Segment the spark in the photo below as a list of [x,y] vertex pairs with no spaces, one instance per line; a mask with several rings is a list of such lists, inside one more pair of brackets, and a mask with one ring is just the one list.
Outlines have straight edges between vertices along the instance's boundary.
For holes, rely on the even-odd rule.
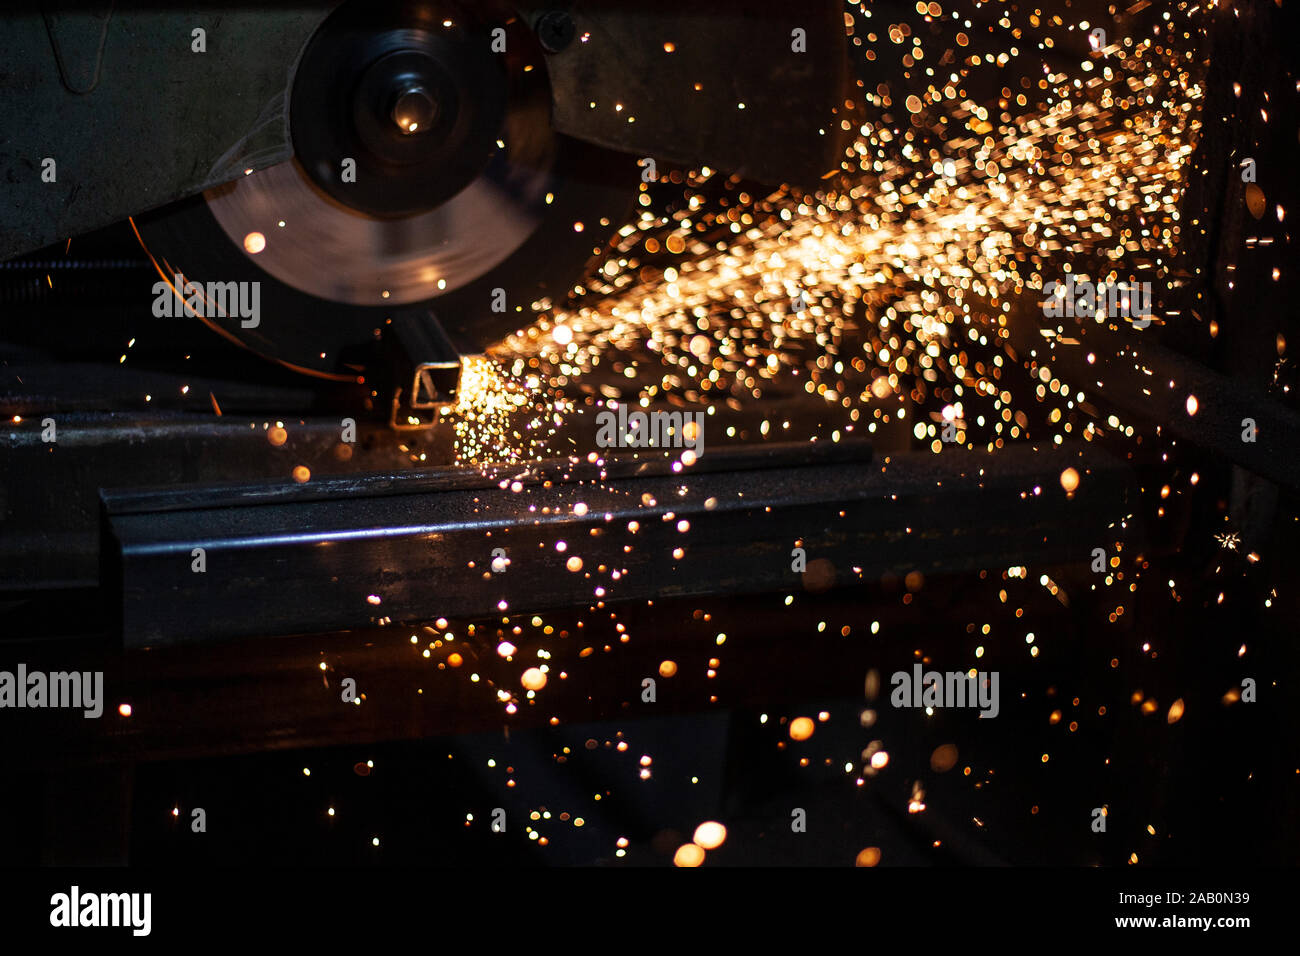
[[[1045,285],[1072,270],[1111,285],[1139,272],[1159,283],[1170,275],[1168,249],[1181,235],[1178,206],[1200,122],[1196,111],[1203,93],[1189,59],[1155,31],[1124,53],[1088,61],[1086,86],[1063,71],[1042,82],[1029,70],[1014,115],[1008,86],[1001,114],[976,102],[965,86],[987,64],[963,61],[947,80],[909,95],[910,126],[891,112],[902,95],[883,86],[866,92],[866,113],[840,170],[812,194],[788,187],[753,196],[705,167],[675,177],[686,188],[624,225],[570,308],[539,307],[537,322],[492,350],[519,375],[526,368],[561,401],[576,389],[588,404],[633,390],[642,405],[674,394],[705,405],[801,389],[871,429],[902,415],[909,404],[942,399],[959,443],[998,446],[1027,435],[1030,409],[1017,406],[1003,379],[1015,360],[1005,347],[1009,320],[1032,320]],[[1083,427],[1080,392],[1047,373],[1035,387],[1038,401],[1059,403],[1052,417],[1057,439]],[[934,421],[916,427],[936,454],[944,444]],[[618,367],[626,373],[619,382],[606,371]]]
[[1227,533],[1215,534],[1215,538],[1225,550],[1236,551],[1241,539],[1239,534],[1234,532],[1225,532]]

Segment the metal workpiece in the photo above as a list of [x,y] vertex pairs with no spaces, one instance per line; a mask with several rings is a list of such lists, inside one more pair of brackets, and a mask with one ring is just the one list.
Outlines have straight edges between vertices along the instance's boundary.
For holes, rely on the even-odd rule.
[[[551,463],[527,475],[456,470],[329,479],[304,487],[251,485],[104,494],[107,579],[121,581],[121,630],[127,648],[201,643],[228,638],[348,629],[386,621],[415,621],[675,596],[754,593],[807,586],[817,589],[890,574],[953,572],[1014,564],[1084,560],[1109,528],[1135,509],[1136,484],[1128,467],[1093,447],[1066,448],[1051,456],[1016,447],[993,454],[962,451],[871,459],[868,443],[736,451],[714,449],[694,466],[674,471],[669,460],[617,459],[606,465]],[[1083,476],[1073,495],[1064,493],[1059,478],[1068,466]],[[811,574],[793,557],[801,547]]]
[[[282,410],[289,428],[284,446],[275,447],[267,438],[276,418],[202,415],[202,406],[211,401],[201,379],[178,380],[162,375],[144,377],[145,387],[180,398],[180,381],[193,383],[191,410],[185,413],[159,407],[109,414],[83,409],[97,396],[139,400],[139,376],[119,380],[98,367],[68,364],[62,381],[48,368],[8,367],[0,378],[0,399],[6,398],[11,376],[22,379],[31,392],[35,409],[16,415],[22,422],[6,421],[0,439],[0,598],[5,607],[0,633],[28,636],[61,619],[44,610],[52,603],[64,603],[63,588],[97,588],[100,572],[99,489],[156,483],[203,484],[238,480],[283,481],[300,462],[315,472],[396,469],[409,460],[385,424],[359,417],[355,444],[342,442],[340,422],[351,412],[296,420],[288,412],[308,412],[310,394],[249,383],[240,389],[217,388],[223,402],[238,413],[251,403],[273,401]],[[57,443],[42,441],[47,417],[57,422]],[[69,376],[88,394],[50,398],[68,387]]]
[[391,380],[388,384],[392,391],[390,424],[398,430],[433,427],[434,419],[429,411],[452,399],[458,387],[461,368],[461,358],[435,316],[428,309],[417,309],[403,311],[393,316],[384,327],[383,337],[391,368]]

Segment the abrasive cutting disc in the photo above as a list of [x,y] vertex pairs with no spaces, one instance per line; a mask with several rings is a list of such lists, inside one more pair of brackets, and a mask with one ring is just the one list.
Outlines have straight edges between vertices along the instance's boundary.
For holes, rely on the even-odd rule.
[[[446,202],[426,212],[399,219],[379,219],[343,205],[319,189],[296,159],[263,169],[204,194],[208,208],[228,238],[251,255],[256,265],[294,289],[328,300],[359,305],[407,304],[431,299],[464,286],[501,264],[525,242],[544,219],[547,193],[554,187],[554,141],[543,115],[542,124],[526,131],[532,138],[511,136],[488,170]],[[521,163],[516,144],[523,140],[533,154]]]
[[[554,133],[545,56],[518,19],[510,23],[506,55],[490,55],[493,21],[471,20],[443,4],[347,4],[325,22],[299,62],[288,109],[296,155],[137,221],[141,238],[165,280],[179,274],[192,283],[257,281],[261,314],[255,326],[237,316],[200,316],[220,333],[285,365],[327,377],[354,378],[365,373],[366,355],[395,309],[430,307],[460,350],[477,351],[526,324],[532,302],[563,297],[605,235],[622,224],[639,181],[633,159]],[[423,102],[422,129],[407,136],[408,116],[398,108],[414,95]],[[340,173],[347,160],[355,165],[352,181]]]

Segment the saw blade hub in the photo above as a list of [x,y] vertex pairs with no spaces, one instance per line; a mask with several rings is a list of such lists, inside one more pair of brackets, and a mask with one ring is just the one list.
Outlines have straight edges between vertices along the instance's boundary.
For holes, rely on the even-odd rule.
[[404,218],[431,210],[462,191],[484,171],[498,147],[509,98],[508,82],[500,57],[494,54],[485,28],[469,20],[446,27],[442,21],[426,22],[421,11],[406,4],[390,5],[391,17],[352,3],[329,19],[305,52],[294,81],[290,118],[296,156],[315,184],[330,197],[353,210],[384,219]]

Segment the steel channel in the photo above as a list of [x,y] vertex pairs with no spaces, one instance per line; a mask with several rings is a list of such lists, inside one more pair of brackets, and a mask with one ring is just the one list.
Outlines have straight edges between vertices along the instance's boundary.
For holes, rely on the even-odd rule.
[[[104,494],[107,581],[120,587],[122,632],[126,647],[195,644],[228,638],[349,629],[376,623],[514,613],[670,596],[756,593],[804,586],[791,554],[798,543],[809,561],[829,561],[837,584],[889,574],[952,572],[1011,564],[1082,561],[1104,540],[1105,528],[1135,509],[1136,483],[1129,468],[1091,445],[1045,453],[1017,446],[993,454],[962,450],[894,456],[885,467],[863,443],[709,452],[694,466],[674,475],[664,462],[611,462],[602,481],[595,466],[550,465],[512,491],[510,475],[484,477],[475,470],[368,476],[299,487],[257,485]],[[1058,478],[1067,466],[1083,475],[1077,491],[1068,497]],[[510,562],[500,574],[490,570],[497,547]],[[205,572],[192,571],[195,548],[204,548]],[[574,556],[583,560],[580,572],[567,569]]]

